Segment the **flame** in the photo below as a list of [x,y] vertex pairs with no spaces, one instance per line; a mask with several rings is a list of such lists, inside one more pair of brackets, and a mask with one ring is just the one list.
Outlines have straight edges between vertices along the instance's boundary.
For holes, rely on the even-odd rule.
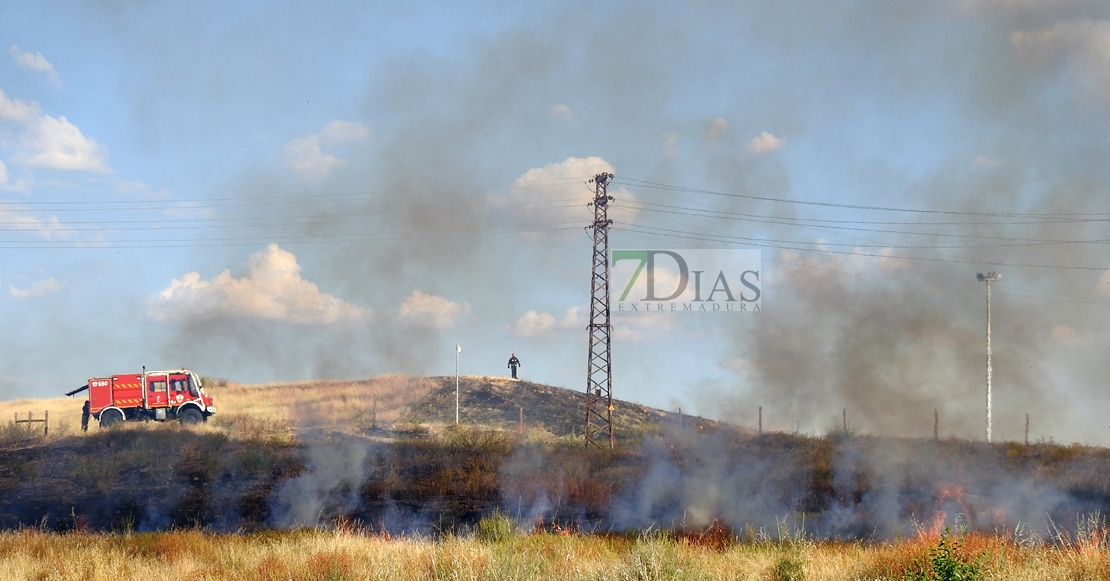
[[553,517],[549,524],[544,522],[544,515],[541,514],[536,516],[532,530],[533,534],[543,534],[547,533],[562,536],[571,536],[576,534],[576,527],[570,524],[565,526],[560,525]]
[[930,522],[919,533],[919,537],[934,539],[939,538],[944,530],[950,511],[945,508],[955,505],[960,513],[966,515],[969,520],[973,520],[973,510],[967,499],[967,495],[963,486],[958,484],[946,484],[939,487],[934,494],[933,511],[933,516]]

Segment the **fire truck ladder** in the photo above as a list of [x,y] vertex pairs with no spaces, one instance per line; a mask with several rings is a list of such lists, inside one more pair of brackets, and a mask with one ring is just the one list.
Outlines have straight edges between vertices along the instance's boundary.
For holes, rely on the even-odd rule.
[[613,449],[613,429],[612,414],[614,410],[612,396],[611,342],[612,328],[610,318],[609,288],[610,273],[608,235],[609,226],[613,223],[607,216],[608,203],[615,199],[607,194],[607,185],[614,176],[610,173],[603,173],[595,176],[591,181],[595,187],[592,205],[595,213],[594,222],[588,229],[593,229],[593,258],[590,317],[588,328],[589,338],[586,397],[585,447],[603,448],[607,439],[607,447]]

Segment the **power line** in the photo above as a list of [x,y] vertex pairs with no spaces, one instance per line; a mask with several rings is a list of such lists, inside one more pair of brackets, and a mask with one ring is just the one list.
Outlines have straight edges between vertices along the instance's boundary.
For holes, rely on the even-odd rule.
[[[643,205],[640,211],[652,213],[732,220],[791,226],[820,228],[824,230],[836,230],[936,237],[968,238],[989,240],[1062,243],[1104,243],[1110,240],[1045,240],[1029,238],[1015,238],[996,236],[985,236],[963,233],[957,234],[938,232],[916,232],[901,230],[888,230],[831,225],[857,222],[842,220],[784,218],[755,214],[747,214],[705,209],[688,208],[666,204],[643,202],[638,200],[631,203]],[[1039,225],[1064,222],[1010,222],[1009,225]],[[969,225],[966,223],[935,223],[936,225]],[[896,224],[923,225],[920,223],[900,222]],[[982,225],[999,225],[1002,223],[978,223]],[[1092,220],[1083,221],[1110,221],[1110,219]],[[1076,223],[1078,220],[1066,222]]]
[[[577,176],[573,177],[520,181],[507,184],[448,186],[429,188],[405,188],[360,192],[302,194],[276,197],[272,195],[262,196],[232,196],[209,198],[196,198],[157,200],[145,199],[111,200],[51,201],[23,201],[17,202],[0,200],[0,211],[5,205],[46,207],[55,205],[80,204],[91,206],[115,206],[129,204],[143,204],[144,206],[130,209],[163,209],[167,207],[173,208],[175,204],[212,204],[216,202],[235,202],[235,204],[219,205],[215,207],[231,207],[276,205],[296,203],[307,203],[328,199],[369,198],[376,197],[383,200],[390,200],[400,198],[411,198],[417,195],[447,192],[475,192],[482,193],[507,189],[526,189],[564,185],[578,184],[591,176]],[[163,204],[152,208],[147,206],[152,204]]]
[[[166,220],[162,219],[155,220],[149,219],[88,221],[68,221],[64,231],[103,231],[107,232],[176,229],[239,228],[269,226],[300,226],[317,223],[326,220],[333,224],[348,222],[359,226],[366,225],[366,217],[377,217],[383,219],[393,219],[393,215],[405,213],[405,210],[393,210],[347,212],[340,214],[314,214],[307,216],[272,216],[241,218],[195,218]],[[512,208],[526,205],[533,209],[560,209],[581,206],[581,204],[565,204],[555,203],[563,200],[534,203],[520,203],[488,204],[457,209],[432,215],[444,215],[457,216],[461,212],[480,212],[497,208]],[[24,232],[37,230],[26,222],[16,221],[0,221],[0,225],[26,225],[21,228],[10,228],[0,227],[0,232]],[[143,224],[137,227],[118,227],[80,228],[68,226],[73,224],[84,225]],[[208,224],[212,222],[238,222],[233,224],[185,226],[176,226],[172,224]],[[275,224],[268,221],[285,220]]]
[[491,230],[483,227],[439,230],[433,233],[413,231],[375,235],[369,234],[326,234],[267,236],[215,239],[198,238],[182,239],[150,239],[109,241],[101,240],[61,241],[42,241],[32,245],[25,242],[12,242],[0,241],[0,249],[46,250],[69,249],[118,249],[218,247],[250,246],[259,244],[280,243],[314,244],[344,242],[381,242],[426,239],[440,239],[464,235],[489,236],[535,232],[549,232],[579,230],[580,224],[565,226],[538,225],[502,230]]
[[[671,233],[659,232],[659,235],[675,238],[716,242],[734,242],[739,241],[755,243],[759,246],[799,251],[810,251],[814,249],[789,246],[774,246],[762,240],[753,238],[718,235],[710,235],[704,236],[688,235],[672,231]],[[829,250],[830,253],[843,254],[890,259],[982,265],[985,261],[977,261],[942,258],[915,257],[884,254],[850,252]],[[1045,269],[1097,271],[1107,271],[1106,267],[1012,263],[1004,262],[990,262],[1002,266]],[[618,227],[617,230],[645,233],[657,233],[653,230],[639,230],[637,225]]]
[[1103,216],[1110,217],[1110,212],[1090,213],[1026,213],[1004,212],[981,212],[920,209],[848,204],[790,199],[722,192],[697,188],[676,186],[647,181],[628,178],[623,178],[618,182],[640,187],[671,191],[685,192],[716,196],[766,201],[788,204],[861,210],[942,215],[982,216],[997,217],[1025,217],[1042,218]]
[[[877,248],[911,250],[942,250],[965,249],[1001,248],[1032,246],[1042,246],[1064,244],[1102,244],[1110,242],[1110,239],[1078,241],[1032,241],[1020,243],[1006,244],[960,245],[916,245],[872,243],[866,244],[852,243],[814,242],[794,240],[773,239],[720,234],[722,235],[715,235],[718,239],[759,243],[764,245],[771,244],[807,245],[825,247]],[[679,234],[684,232],[659,227],[658,230]]]

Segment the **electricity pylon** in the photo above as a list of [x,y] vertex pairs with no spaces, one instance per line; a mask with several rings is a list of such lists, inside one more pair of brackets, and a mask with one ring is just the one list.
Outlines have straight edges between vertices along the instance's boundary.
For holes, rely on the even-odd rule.
[[593,230],[593,262],[591,286],[590,318],[588,327],[589,339],[586,396],[585,448],[592,446],[601,448],[607,439],[608,448],[613,449],[612,394],[611,344],[612,328],[610,317],[610,275],[608,230],[612,222],[607,216],[608,203],[615,199],[607,194],[607,185],[614,176],[610,173],[603,173],[595,176],[591,181],[594,185],[594,199],[591,203],[595,213],[593,224],[587,228]]

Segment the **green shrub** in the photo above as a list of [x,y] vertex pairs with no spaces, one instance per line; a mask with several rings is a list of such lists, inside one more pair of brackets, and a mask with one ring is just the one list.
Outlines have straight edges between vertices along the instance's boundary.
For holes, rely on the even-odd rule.
[[475,534],[478,539],[485,542],[497,543],[506,541],[514,535],[516,528],[516,524],[510,517],[499,511],[494,512],[482,518],[477,524],[475,530]]
[[982,567],[979,559],[972,561],[964,561],[960,555],[962,544],[959,539],[950,537],[950,531],[946,528],[942,535],[937,547],[929,551],[925,558],[917,560],[904,578],[907,581],[977,581],[982,578]]
[[453,449],[484,453],[506,454],[511,448],[511,441],[510,434],[502,430],[462,425],[456,426],[447,426],[442,441],[448,448]]
[[804,581],[804,563],[799,554],[795,551],[788,551],[781,554],[772,571],[771,578],[774,581]]

